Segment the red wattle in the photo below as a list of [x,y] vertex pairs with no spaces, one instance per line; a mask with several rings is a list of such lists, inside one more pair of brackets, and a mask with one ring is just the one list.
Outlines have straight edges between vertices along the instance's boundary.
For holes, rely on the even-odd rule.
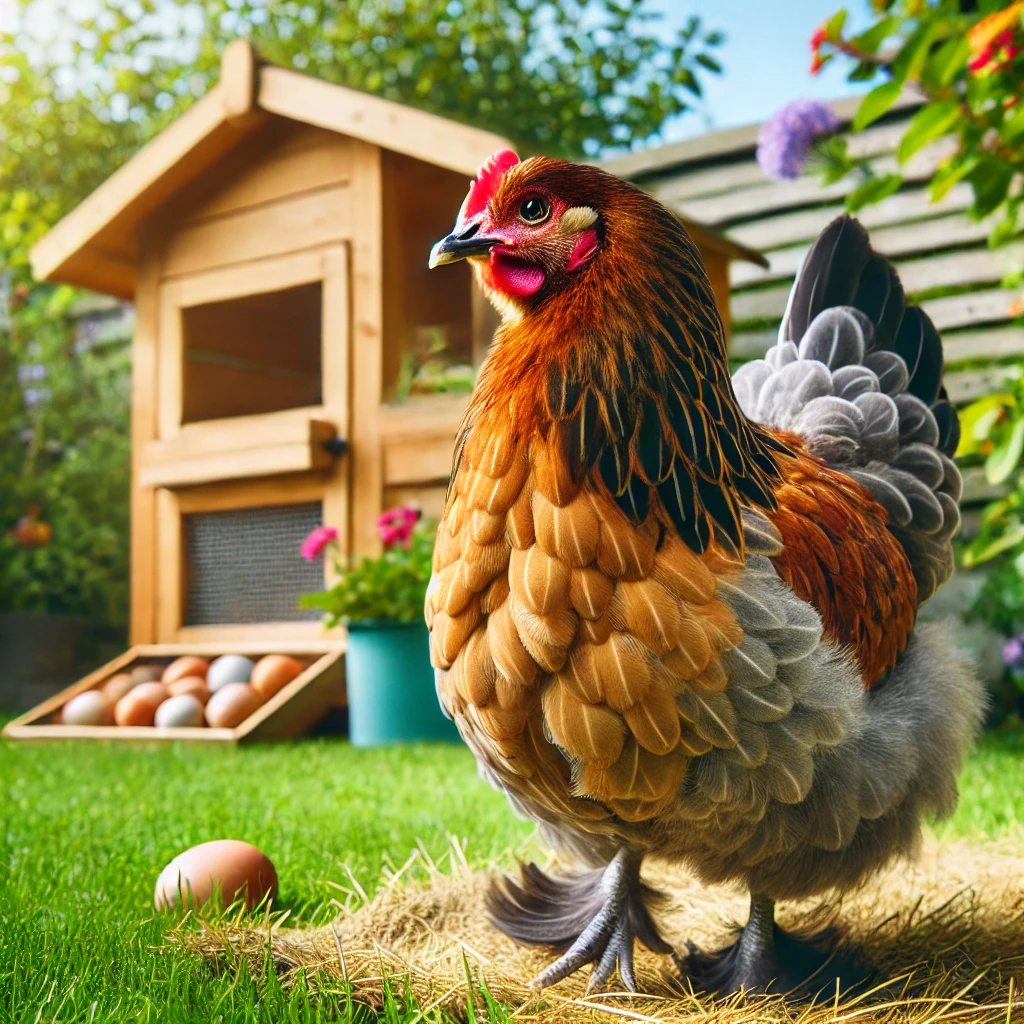
[[580,236],[574,246],[567,265],[567,271],[573,271],[584,263],[597,251],[598,245],[597,233],[594,228],[590,228]]
[[498,249],[494,249],[491,254],[490,273],[493,287],[508,294],[518,296],[528,296],[536,293],[545,284],[546,274],[540,266],[503,253]]

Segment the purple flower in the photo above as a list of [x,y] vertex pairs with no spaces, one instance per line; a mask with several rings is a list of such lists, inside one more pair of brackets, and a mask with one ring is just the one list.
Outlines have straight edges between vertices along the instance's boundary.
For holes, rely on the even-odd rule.
[[1018,667],[1024,652],[1024,644],[1020,635],[1009,639],[1004,645],[1002,655],[1004,664],[1011,668]]
[[311,561],[323,553],[326,547],[338,538],[338,532],[336,528],[328,526],[322,526],[314,529],[305,539],[300,550],[301,557]]
[[840,126],[841,122],[827,105],[817,100],[796,100],[787,104],[762,125],[759,135],[756,157],[761,170],[766,176],[775,180],[796,179],[801,172],[811,145],[818,137],[832,133]]
[[23,364],[18,367],[17,375],[20,384],[24,389],[29,383],[45,380],[47,376],[46,366],[42,364]]

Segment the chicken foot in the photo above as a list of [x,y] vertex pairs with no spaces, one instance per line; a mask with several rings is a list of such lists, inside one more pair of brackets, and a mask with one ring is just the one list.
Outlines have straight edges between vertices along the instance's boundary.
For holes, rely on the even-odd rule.
[[520,885],[505,879],[492,890],[487,901],[491,919],[504,933],[519,941],[562,949],[566,951],[531,983],[538,989],[555,984],[590,962],[594,964],[587,990],[591,992],[607,985],[616,969],[626,989],[636,991],[633,957],[635,939],[656,952],[669,953],[673,950],[660,938],[647,906],[658,901],[658,895],[641,884],[639,870],[643,855],[624,848],[619,850],[605,868],[566,878],[549,877],[533,864],[523,865]]
[[834,949],[838,937],[833,929],[827,929],[811,940],[798,937],[782,930],[775,922],[775,902],[768,897],[752,893],[748,923],[741,929],[735,944],[715,953],[705,953],[689,942],[689,955],[679,961],[683,975],[696,991],[704,991],[717,995],[726,995],[738,992],[766,992],[770,987],[777,993],[790,993],[807,997],[825,991],[835,991],[836,985],[844,992],[867,978],[868,972]]

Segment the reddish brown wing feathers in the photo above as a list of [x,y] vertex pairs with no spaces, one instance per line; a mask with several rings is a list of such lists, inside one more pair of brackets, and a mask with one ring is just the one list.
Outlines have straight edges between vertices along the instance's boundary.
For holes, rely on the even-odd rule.
[[900,652],[904,649],[916,619],[917,587],[911,567],[901,546],[886,525],[886,513],[859,484],[803,452],[798,438],[786,435],[785,442],[797,455],[788,464],[784,481],[776,490],[778,509],[769,515],[783,537],[784,553],[772,560],[778,572],[800,597],[820,612],[826,635],[852,650],[869,686],[892,668]]

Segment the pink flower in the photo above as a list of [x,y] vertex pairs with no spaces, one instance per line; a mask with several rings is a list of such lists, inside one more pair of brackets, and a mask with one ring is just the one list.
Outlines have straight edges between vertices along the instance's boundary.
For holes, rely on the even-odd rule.
[[386,511],[380,515],[377,521],[378,534],[387,550],[398,544],[406,545],[421,514],[420,510],[416,506],[408,505],[394,508]]
[[311,561],[323,553],[325,548],[338,537],[338,531],[335,527],[322,526],[313,530],[303,542],[300,553],[303,558]]

